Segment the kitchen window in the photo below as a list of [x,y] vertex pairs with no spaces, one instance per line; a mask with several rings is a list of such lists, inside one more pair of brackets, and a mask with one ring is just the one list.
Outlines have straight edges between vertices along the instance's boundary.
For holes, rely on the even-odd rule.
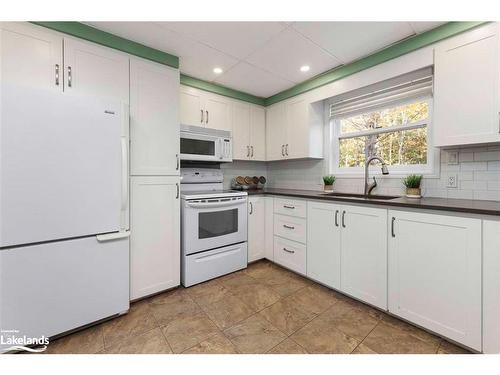
[[335,97],[330,102],[331,146],[331,172],[337,174],[359,174],[364,172],[365,160],[371,156],[376,155],[384,159],[392,174],[422,173],[431,175],[434,171],[434,151],[431,134],[432,102],[432,68],[427,68]]

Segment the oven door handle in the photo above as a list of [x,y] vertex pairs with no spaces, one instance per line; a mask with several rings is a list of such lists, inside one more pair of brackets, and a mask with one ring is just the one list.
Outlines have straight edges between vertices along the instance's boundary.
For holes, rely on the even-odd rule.
[[187,201],[186,204],[188,207],[197,208],[217,208],[222,207],[235,206],[239,205],[246,204],[246,199],[239,199],[241,200],[236,200],[217,202],[208,202],[210,203],[202,202],[191,202]]

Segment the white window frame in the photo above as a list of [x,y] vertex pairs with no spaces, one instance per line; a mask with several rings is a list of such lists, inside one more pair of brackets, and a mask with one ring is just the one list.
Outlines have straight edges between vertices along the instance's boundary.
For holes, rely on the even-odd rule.
[[[427,127],[427,164],[394,166],[388,166],[390,174],[383,177],[386,178],[400,178],[405,175],[412,174],[421,174],[427,177],[439,177],[439,150],[434,147],[432,126],[433,110],[433,100],[432,96],[425,96],[425,97],[406,99],[376,108],[371,108],[368,110],[360,110],[357,114],[372,112],[424,100],[428,101],[429,111],[429,115],[426,120],[406,125],[363,131],[341,135],[340,130],[340,119],[353,116],[357,113],[352,113],[348,115],[335,118],[329,118],[328,125],[330,132],[329,147],[329,173],[344,177],[351,177],[358,178],[364,175],[365,166],[359,167],[339,167],[339,155],[340,139],[354,138],[359,137],[376,134],[380,134],[405,130]],[[370,166],[370,175],[382,175],[380,167],[374,164]],[[329,117],[329,109],[327,110]]]

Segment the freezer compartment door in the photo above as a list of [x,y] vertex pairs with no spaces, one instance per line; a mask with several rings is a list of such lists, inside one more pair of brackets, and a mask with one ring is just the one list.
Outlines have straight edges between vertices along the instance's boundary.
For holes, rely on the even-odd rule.
[[13,88],[3,85],[1,89],[0,150],[0,247],[4,247],[118,231],[122,220],[121,213],[126,210],[127,181],[125,176],[128,156],[127,142],[122,139],[123,109],[121,103],[111,103],[102,99],[48,92],[41,90]]
[[247,242],[237,244],[223,247],[216,249],[189,255],[182,256],[182,284],[187,287],[242,269],[247,268]]
[[9,249],[0,251],[0,330],[5,331],[17,330],[16,336],[39,337],[43,335],[50,337],[125,311],[129,310],[129,238],[125,236],[91,237]]

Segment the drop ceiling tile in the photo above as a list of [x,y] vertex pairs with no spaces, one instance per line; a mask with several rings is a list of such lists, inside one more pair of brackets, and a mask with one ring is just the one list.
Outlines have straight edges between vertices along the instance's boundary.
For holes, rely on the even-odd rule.
[[410,22],[411,25],[415,32],[420,33],[430,30],[441,25],[445,23],[446,22]]
[[286,24],[279,22],[158,22],[157,24],[165,28],[190,37],[221,51],[237,58],[242,59],[246,57],[251,53],[264,44],[287,27]]
[[[264,46],[252,54],[245,60],[253,65],[259,67],[287,80],[297,83],[305,80],[341,64],[341,62],[303,36],[298,33],[291,28],[288,28],[274,38]],[[304,65],[309,65],[311,69],[307,72],[301,72],[300,67]]]
[[259,68],[251,65],[244,62],[240,62],[226,73],[225,73],[214,82],[258,96],[267,97],[284,90],[294,85],[294,83],[278,77]]
[[347,63],[370,54],[404,38],[408,37],[414,34],[413,30],[407,22],[297,22],[292,25],[293,28],[338,58],[344,63]]

